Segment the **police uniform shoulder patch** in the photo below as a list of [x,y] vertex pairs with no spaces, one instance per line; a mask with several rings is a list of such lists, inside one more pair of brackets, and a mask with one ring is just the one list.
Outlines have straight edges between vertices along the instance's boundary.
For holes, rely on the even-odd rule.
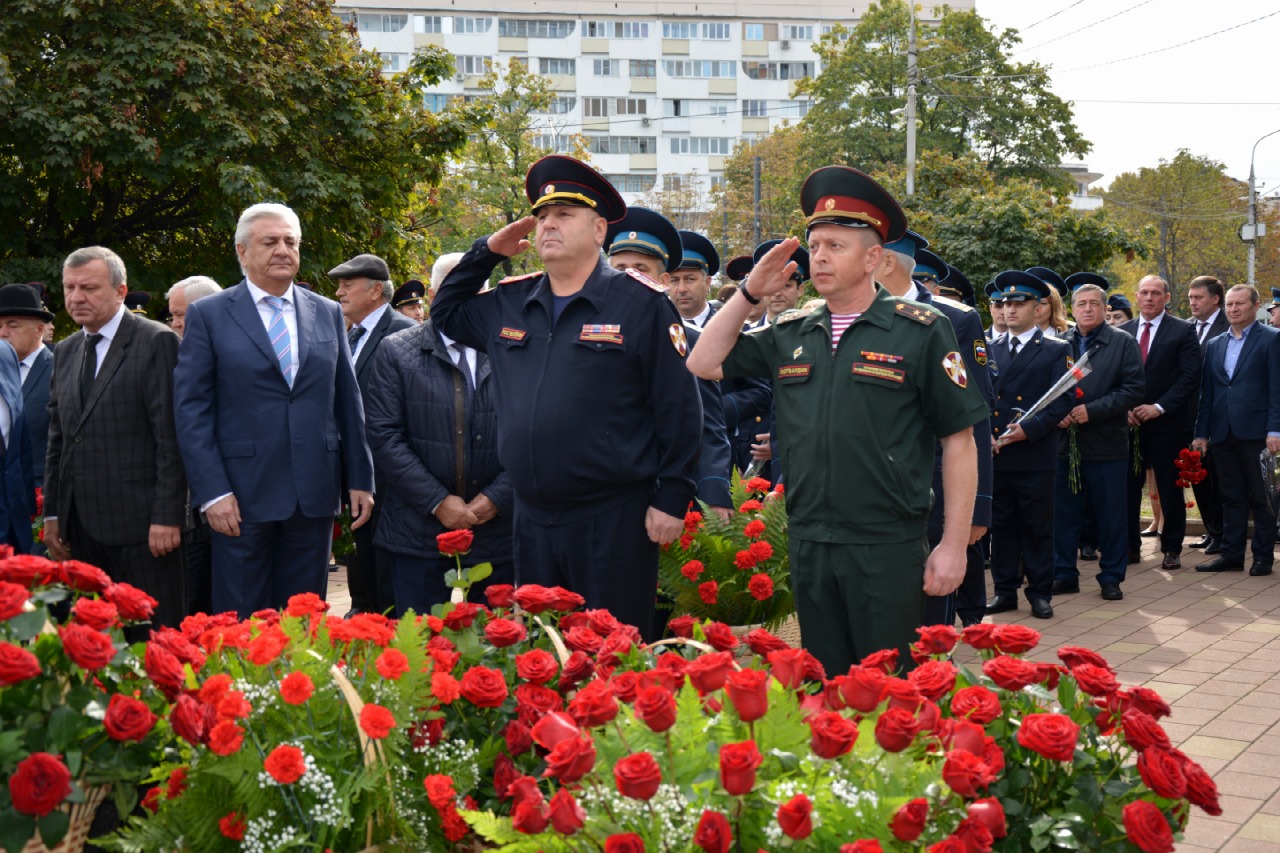
[[945,303],[950,307],[963,312],[970,312],[976,309],[960,301],[944,296],[934,295],[933,298],[934,303]]
[[905,317],[926,326],[930,325],[936,321],[938,314],[926,307],[913,301],[900,299],[896,300],[896,314]]
[[625,269],[626,274],[639,281],[658,293],[665,294],[668,289],[658,282],[641,272],[632,268]]
[[974,356],[976,362],[981,365],[988,365],[988,354],[985,340],[974,340],[973,344]]
[[668,327],[669,334],[672,344],[679,356],[683,358],[687,354],[688,348],[687,338],[683,323],[673,323]]
[[962,388],[967,387],[968,380],[967,373],[963,359],[960,353],[954,351],[947,354],[941,361],[941,365],[947,376],[953,383]]
[[499,285],[504,285],[528,281],[530,281],[543,275],[542,271],[522,275],[506,277],[499,281]]

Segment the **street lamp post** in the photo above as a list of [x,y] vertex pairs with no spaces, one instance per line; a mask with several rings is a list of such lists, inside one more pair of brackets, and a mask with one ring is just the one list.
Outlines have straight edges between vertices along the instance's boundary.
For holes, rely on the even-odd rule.
[[907,98],[905,111],[906,131],[906,193],[909,198],[915,191],[916,143],[916,102],[918,81],[916,31],[914,13],[914,3],[912,3],[910,11],[909,39],[908,46]]
[[1247,281],[1250,286],[1255,285],[1256,252],[1257,236],[1256,183],[1254,166],[1257,147],[1263,140],[1280,132],[1280,128],[1262,136],[1254,143],[1251,153],[1249,178],[1248,179],[1249,190],[1246,233],[1248,234],[1247,275]]

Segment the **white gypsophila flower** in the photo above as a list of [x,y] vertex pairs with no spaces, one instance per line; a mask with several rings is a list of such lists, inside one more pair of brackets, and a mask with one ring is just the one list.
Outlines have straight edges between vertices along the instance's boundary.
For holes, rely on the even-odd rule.
[[242,845],[246,853],[266,853],[277,849],[299,838],[298,829],[289,825],[276,830],[275,819],[278,815],[275,810],[269,810],[262,816],[248,821]]

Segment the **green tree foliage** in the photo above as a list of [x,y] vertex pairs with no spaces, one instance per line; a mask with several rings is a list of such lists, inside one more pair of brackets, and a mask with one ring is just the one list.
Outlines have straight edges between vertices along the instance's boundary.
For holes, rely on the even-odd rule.
[[[711,219],[712,232],[724,257],[728,258],[742,254],[750,254],[759,241],[802,234],[803,218],[800,207],[800,188],[809,171],[806,165],[812,132],[801,126],[784,125],[757,140],[740,142],[725,163],[724,175],[726,183],[721,196],[722,211]],[[755,158],[760,160],[760,199],[757,207],[755,196]]]
[[[919,62],[917,150],[933,149],[957,156],[972,150],[987,168],[998,175],[1034,177],[1051,185],[1065,181],[1056,165],[1069,156],[1083,157],[1091,147],[1076,128],[1070,104],[1052,93],[1047,69],[1037,64],[1013,62],[1011,52],[1022,41],[1014,29],[995,33],[975,11],[955,11],[945,6],[937,10],[937,22],[916,23]],[[908,83],[909,7],[901,0],[883,0],[870,6],[851,32],[839,27],[815,46],[822,60],[822,73],[815,79],[802,81],[797,90],[816,99],[802,125],[813,131],[806,166],[839,161],[865,170],[903,161],[906,152],[903,119]]]
[[421,105],[420,88],[453,70],[448,54],[431,49],[417,56],[410,72],[388,79],[376,53],[361,50],[354,34],[333,15],[330,0],[16,0],[0,30],[0,107],[7,127],[0,139],[0,214],[9,225],[0,235],[0,272],[6,280],[60,281],[60,260],[75,247],[99,243],[118,250],[130,267],[131,287],[159,291],[186,274],[210,274],[224,283],[239,279],[232,243],[233,226],[242,208],[259,201],[286,202],[298,212],[304,229],[303,279],[317,282],[325,270],[358,252],[377,251],[397,269],[418,239],[407,216],[417,184],[437,182],[444,156],[463,142],[465,131],[455,116],[435,117]]

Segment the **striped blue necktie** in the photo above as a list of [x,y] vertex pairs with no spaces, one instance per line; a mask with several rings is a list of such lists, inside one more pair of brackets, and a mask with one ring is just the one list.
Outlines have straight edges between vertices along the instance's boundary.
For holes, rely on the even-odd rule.
[[266,296],[262,299],[273,310],[268,329],[268,334],[282,373],[288,384],[292,387],[292,349],[289,331],[284,318],[284,298],[275,296]]

